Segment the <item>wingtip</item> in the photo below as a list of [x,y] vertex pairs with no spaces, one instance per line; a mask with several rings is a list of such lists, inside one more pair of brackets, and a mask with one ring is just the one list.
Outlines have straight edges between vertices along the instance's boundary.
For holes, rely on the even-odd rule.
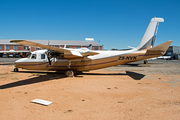
[[12,40],[9,42],[14,43],[21,42],[22,41],[26,41],[24,40]]

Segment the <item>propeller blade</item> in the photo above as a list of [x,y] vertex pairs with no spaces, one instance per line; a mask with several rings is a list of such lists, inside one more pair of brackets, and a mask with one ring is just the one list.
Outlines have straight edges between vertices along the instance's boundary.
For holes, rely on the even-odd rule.
[[47,57],[48,59],[49,65],[51,65],[51,62],[49,57]]

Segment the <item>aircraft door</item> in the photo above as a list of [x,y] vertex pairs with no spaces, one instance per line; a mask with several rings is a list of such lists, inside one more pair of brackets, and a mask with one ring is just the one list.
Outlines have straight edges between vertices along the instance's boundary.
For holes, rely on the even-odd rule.
[[38,55],[38,59],[39,63],[37,67],[38,67],[39,70],[45,70],[47,65],[48,65],[48,61],[47,56],[45,53],[41,53],[39,54]]
[[46,54],[40,54],[40,61],[43,62],[48,62],[47,59],[47,58]]
[[32,54],[28,56],[30,64],[31,64],[29,67],[29,69],[38,70],[38,55],[35,53],[30,53]]

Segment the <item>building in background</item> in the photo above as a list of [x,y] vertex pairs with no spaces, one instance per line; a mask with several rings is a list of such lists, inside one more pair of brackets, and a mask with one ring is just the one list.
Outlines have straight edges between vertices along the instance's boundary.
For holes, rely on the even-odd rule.
[[173,59],[179,60],[178,59],[180,60],[180,47],[178,46],[170,46],[166,52],[165,56],[171,56],[172,58]]

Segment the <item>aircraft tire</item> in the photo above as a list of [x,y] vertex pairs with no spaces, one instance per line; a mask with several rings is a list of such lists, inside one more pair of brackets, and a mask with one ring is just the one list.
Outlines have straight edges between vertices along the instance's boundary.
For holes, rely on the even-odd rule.
[[68,77],[73,77],[74,76],[74,72],[71,70],[66,70],[65,72],[65,76]]
[[18,72],[18,68],[14,68],[14,72]]

